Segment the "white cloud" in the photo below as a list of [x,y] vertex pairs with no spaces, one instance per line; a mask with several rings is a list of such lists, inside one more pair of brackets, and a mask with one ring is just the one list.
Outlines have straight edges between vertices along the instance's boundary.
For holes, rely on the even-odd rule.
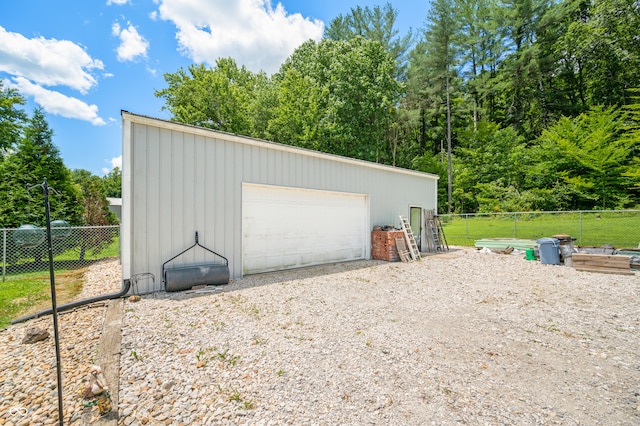
[[67,96],[59,92],[46,89],[36,84],[23,77],[14,77],[12,81],[5,81],[8,87],[14,87],[22,94],[29,96],[33,96],[36,103],[41,106],[46,112],[68,118],[72,118],[87,121],[95,125],[106,125],[105,121],[98,115],[98,108],[95,104],[89,105],[79,99]]
[[309,39],[319,40],[322,36],[324,28],[322,21],[305,18],[299,13],[289,14],[279,2],[274,10],[271,5],[271,0],[161,0],[159,8],[160,18],[171,21],[177,26],[177,38],[181,52],[197,63],[215,64],[215,60],[220,57],[233,57],[239,65],[244,65],[253,71],[263,70],[269,73],[277,71],[282,62],[302,43]]
[[120,169],[122,169],[122,155],[121,155],[118,157],[112,158],[110,161],[112,169],[117,167]]
[[0,26],[0,70],[14,76],[24,77],[40,85],[53,86],[61,85],[70,87],[85,94],[98,83],[90,72],[95,69],[102,70],[104,66],[101,60],[92,59],[82,47],[68,40],[47,39],[40,37],[29,39],[18,33],[9,32]]
[[128,1],[130,0],[107,0],[107,3],[106,3],[108,6],[113,5],[124,5],[130,2]]
[[122,155],[118,156],[120,157],[114,157],[110,160],[108,160],[108,163],[111,164],[111,167],[103,167],[102,170],[102,174],[107,175],[114,169],[117,167],[121,170],[122,170]]
[[111,172],[114,168],[118,167],[121,171],[122,169],[122,155],[118,156],[120,157],[115,157],[109,160],[109,162],[111,166],[110,168],[105,167],[101,169],[102,173],[106,175]]
[[121,62],[132,61],[139,57],[146,57],[149,44],[147,40],[139,34],[137,30],[133,25],[129,23],[127,28],[121,29],[120,25],[117,22],[112,25],[112,34],[120,38],[120,44],[117,49],[117,59]]

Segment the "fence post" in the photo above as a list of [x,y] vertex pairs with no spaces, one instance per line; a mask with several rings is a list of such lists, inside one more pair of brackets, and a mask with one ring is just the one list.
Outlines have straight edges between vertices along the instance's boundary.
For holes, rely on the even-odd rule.
[[518,213],[514,212],[514,239],[518,238],[517,237],[517,214]]
[[582,238],[583,224],[583,217],[582,213],[583,213],[580,209],[579,214],[579,243],[581,246],[582,242]]
[[469,215],[467,214],[465,214],[466,233],[466,239],[469,239],[469,235],[468,230],[469,222],[468,224]]
[[6,278],[6,233],[6,229],[4,229],[3,232],[3,266],[2,271],[3,269],[2,276],[2,281],[5,282]]

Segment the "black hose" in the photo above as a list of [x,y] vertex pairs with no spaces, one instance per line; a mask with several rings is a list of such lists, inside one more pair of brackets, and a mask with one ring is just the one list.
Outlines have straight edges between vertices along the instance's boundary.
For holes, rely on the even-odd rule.
[[[129,279],[123,280],[123,286],[119,292],[102,295],[73,302],[63,305],[57,307],[57,312],[61,312],[73,309],[80,306],[105,300],[118,299],[116,298],[124,297],[129,291],[131,285]],[[28,320],[53,313],[53,309],[47,309],[31,315],[12,320],[10,324],[15,324],[24,322]]]

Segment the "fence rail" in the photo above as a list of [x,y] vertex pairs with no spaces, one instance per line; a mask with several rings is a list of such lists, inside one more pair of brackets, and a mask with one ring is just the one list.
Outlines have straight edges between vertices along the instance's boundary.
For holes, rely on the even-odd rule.
[[[54,264],[56,269],[72,270],[87,266],[98,261],[119,256],[120,225],[109,226],[59,227],[52,229]],[[2,273],[2,282],[12,275],[44,272],[48,271],[48,245],[46,239],[46,229],[36,227],[24,228],[0,228],[0,234]]]
[[476,240],[487,238],[507,238],[530,239],[536,240],[543,237],[549,237],[559,234],[567,234],[575,238],[577,245],[598,247],[609,244],[617,248],[634,248],[639,246],[640,240],[640,210],[605,210],[593,211],[584,211],[518,212],[497,213],[445,214],[440,216],[448,243],[452,245],[473,246]]

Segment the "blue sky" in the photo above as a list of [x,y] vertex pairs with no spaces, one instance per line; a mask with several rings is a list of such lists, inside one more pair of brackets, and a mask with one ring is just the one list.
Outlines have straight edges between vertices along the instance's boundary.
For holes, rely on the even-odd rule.
[[[320,39],[325,26],[338,15],[348,13],[352,7],[384,5],[387,1],[345,0],[285,0],[277,3],[266,0],[22,0],[3,1],[0,10],[0,74],[4,87],[15,87],[27,100],[26,111],[31,114],[34,107],[41,106],[54,133],[53,143],[59,148],[65,164],[71,169],[85,169],[101,177],[115,166],[121,167],[121,110],[161,118],[169,118],[168,112],[161,110],[163,103],[153,92],[166,87],[163,74],[197,62],[213,67],[217,58],[230,56],[253,71],[275,72],[298,45],[309,39]],[[411,27],[415,32],[423,27],[429,2],[401,0],[391,2],[398,13],[398,28],[403,36]]]

